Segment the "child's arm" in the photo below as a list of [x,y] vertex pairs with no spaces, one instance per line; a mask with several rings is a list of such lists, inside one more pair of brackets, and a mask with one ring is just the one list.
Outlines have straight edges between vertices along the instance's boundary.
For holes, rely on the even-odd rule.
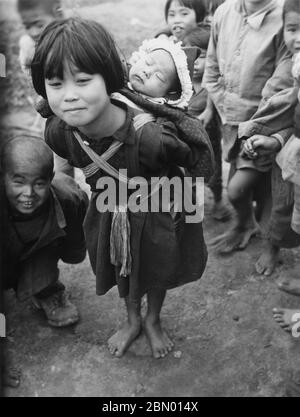
[[19,43],[19,60],[22,70],[25,74],[29,74],[30,68],[31,63],[35,52],[35,43],[32,38],[28,35],[24,35],[20,38]]
[[241,155],[244,156],[246,155],[249,159],[255,159],[260,156],[264,155],[268,155],[277,153],[281,148],[281,143],[279,139],[275,137],[270,137],[262,135],[254,135],[246,140],[243,146]]
[[290,129],[293,125],[293,119],[294,109],[297,102],[297,91],[291,74],[292,64],[291,57],[282,40],[281,44],[278,47],[277,59],[275,64],[276,68],[272,76],[267,82],[262,92],[262,98],[257,111],[248,121],[240,123],[238,134],[240,138],[245,137],[250,137],[256,134],[261,134],[266,136],[270,136],[276,134],[277,138],[284,144],[290,136],[291,132]]
[[212,119],[214,115],[214,111],[215,111],[213,102],[209,95],[207,97],[207,101],[205,110],[198,116],[198,118],[203,124],[204,128],[206,128],[212,120]]
[[215,14],[212,22],[210,39],[207,52],[205,65],[205,69],[202,81],[202,85],[207,91],[221,118],[223,124],[226,122],[223,109],[223,100],[225,92],[225,86],[222,82],[223,78],[220,69],[217,56],[217,42],[219,29],[218,28],[218,22],[221,14],[219,8]]

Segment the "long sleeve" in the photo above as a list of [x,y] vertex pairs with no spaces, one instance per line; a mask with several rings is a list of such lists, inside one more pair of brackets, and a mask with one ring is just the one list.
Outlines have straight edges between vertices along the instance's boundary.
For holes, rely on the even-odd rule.
[[291,72],[292,64],[291,57],[282,39],[279,46],[276,61],[276,67],[272,76],[266,83],[262,93],[262,98],[257,111],[248,121],[240,123],[239,128],[239,137],[248,137],[257,134],[262,134],[268,136],[274,134],[279,134],[285,142],[290,135],[291,130],[293,126],[293,120],[295,107],[297,103],[297,89],[294,85]]
[[206,89],[220,115],[223,124],[226,123],[225,115],[223,107],[223,103],[225,91],[225,86],[223,81],[222,83],[223,78],[219,67],[217,53],[218,31],[218,12],[217,10],[212,20],[211,33],[207,53],[204,73],[202,82],[202,86]]

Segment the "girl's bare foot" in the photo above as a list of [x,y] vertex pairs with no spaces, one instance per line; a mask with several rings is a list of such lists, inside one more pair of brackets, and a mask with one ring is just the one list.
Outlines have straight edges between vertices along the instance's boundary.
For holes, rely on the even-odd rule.
[[279,289],[288,293],[294,295],[300,296],[300,279],[291,279],[289,280],[285,280],[278,283],[278,287]]
[[137,318],[137,320],[130,322],[129,321],[118,331],[108,340],[108,347],[111,354],[117,357],[121,357],[133,342],[139,335],[141,331],[141,320]]
[[222,200],[221,201],[215,202],[213,207],[212,210],[212,216],[215,220],[222,221],[226,221],[230,219],[231,215],[231,213],[228,207],[224,204]]
[[276,267],[279,257],[280,248],[277,246],[272,245],[269,241],[266,246],[258,260],[255,265],[256,271],[257,273],[262,275],[269,276],[273,273]]
[[145,332],[150,344],[153,355],[153,357],[157,359],[165,357],[168,353],[172,351],[174,344],[164,329],[162,329],[160,321],[158,320],[155,321],[148,318],[146,318],[144,324]]
[[209,242],[210,246],[216,251],[221,254],[227,254],[232,252],[232,251],[245,249],[249,242],[252,237],[256,235],[260,232],[259,227],[254,224],[247,227],[243,227],[243,228],[236,226],[235,227],[214,239]]
[[284,329],[285,331],[290,332],[292,331],[292,327],[300,320],[300,310],[294,309],[274,308],[273,310],[273,314],[274,320],[278,323],[280,327]]

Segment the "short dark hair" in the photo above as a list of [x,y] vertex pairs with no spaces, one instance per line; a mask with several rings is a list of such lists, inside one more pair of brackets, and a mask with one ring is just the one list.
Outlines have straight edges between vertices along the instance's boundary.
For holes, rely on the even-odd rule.
[[50,79],[57,76],[63,80],[64,66],[66,60],[70,65],[70,71],[74,65],[80,71],[90,74],[101,74],[105,82],[108,95],[118,90],[124,86],[124,70],[114,40],[104,27],[100,24],[94,21],[76,17],[74,18],[62,19],[51,22],[42,33],[38,41],[31,66],[31,74],[34,87],[38,94],[46,98],[45,79]]
[[299,14],[300,14],[300,0],[285,0],[283,8],[283,20],[285,16],[288,12],[295,12]]
[[52,178],[54,169],[54,160],[52,151],[41,137],[25,132],[12,137],[5,143],[1,149],[0,158],[0,166],[2,174],[4,174],[8,171],[8,167],[9,167],[14,153],[22,157],[27,156],[26,152],[29,154],[33,161],[38,161],[43,168],[44,175],[48,178]]
[[[202,22],[205,17],[207,14],[206,6],[204,0],[178,0],[180,4],[186,7],[194,10],[196,15],[196,22]],[[167,0],[166,4],[165,5],[165,18],[167,22],[168,13],[171,5],[171,4],[174,0]]]
[[22,12],[29,11],[34,9],[39,8],[43,9],[46,13],[53,16],[53,17],[57,17],[62,16],[61,9],[61,0],[18,0],[17,6],[18,10],[19,13],[22,14]]
[[188,32],[186,34],[183,40],[183,43],[187,43],[191,46],[197,47],[204,50],[207,50],[210,36],[210,29],[208,25],[202,25],[192,29]]

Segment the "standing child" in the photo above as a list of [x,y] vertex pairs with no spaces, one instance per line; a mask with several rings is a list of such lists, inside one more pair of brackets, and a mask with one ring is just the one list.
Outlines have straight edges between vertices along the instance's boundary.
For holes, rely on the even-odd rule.
[[[291,59],[283,40],[282,8],[278,0],[234,0],[223,3],[214,14],[203,82],[220,115],[223,126],[223,150],[224,158],[231,163],[230,180],[228,186],[228,196],[236,212],[236,220],[229,231],[215,239],[213,243],[218,251],[225,253],[246,247],[251,237],[259,231],[254,214],[252,200],[254,191],[260,183],[264,182],[267,174],[271,169],[274,157],[291,134],[293,108],[295,100],[292,78],[289,74],[291,65]],[[247,138],[267,142],[268,152],[253,161],[242,153],[242,140]]]
[[[294,208],[291,225],[293,230],[300,235],[300,116],[300,90],[298,89],[298,102],[295,113],[294,135],[289,140],[277,157],[277,160],[282,170],[282,177],[288,181],[291,181],[294,187]],[[284,16],[284,35],[286,44],[294,57],[293,75],[298,88],[300,87],[300,0],[285,0],[283,18]],[[296,314],[300,314],[300,308],[295,310],[285,309],[276,309],[274,311],[274,319],[285,329],[291,332],[292,322],[292,317]],[[300,296],[300,282],[298,273],[296,278],[285,281],[279,283],[279,289],[293,295]],[[295,267],[299,270],[299,264]]]
[[[26,34],[22,35],[19,41],[19,60],[22,70],[27,77],[29,82],[31,62],[34,55],[36,43],[40,35],[46,26],[55,19],[64,17],[61,5],[61,0],[18,0],[17,6],[23,24],[26,30]],[[56,155],[54,156],[55,172],[62,172],[74,178],[74,169],[63,159]],[[32,127],[33,130],[38,130],[39,133],[44,130],[44,122],[38,114],[35,122]],[[39,101],[38,97],[34,97],[34,91],[32,95],[28,97],[28,101],[33,105]]]
[[[210,35],[210,30],[208,26],[203,25],[199,25],[187,33],[183,40],[184,45],[198,47],[201,52],[195,63],[193,78],[193,85],[195,93],[191,99],[189,105],[189,111],[191,114],[199,117],[205,110],[207,106],[208,95],[204,87],[202,87],[202,78],[203,76],[207,49]],[[222,161],[221,138],[221,128],[219,118],[215,109],[213,109],[213,115],[206,127],[207,132],[211,141],[215,156],[215,172],[208,185],[212,192],[214,199],[214,203],[212,215],[215,219],[224,221],[230,217],[230,213],[228,209],[224,204],[222,198],[223,183],[222,180]]]
[[194,28],[203,21],[207,14],[205,3],[203,0],[167,0],[165,7],[165,18],[167,25],[165,29],[157,33],[156,37],[165,37],[169,38],[175,42],[182,41],[184,38],[187,32]]
[[148,122],[137,132],[134,110],[122,102],[111,99],[110,95],[124,86],[123,69],[112,38],[99,23],[76,18],[51,24],[43,33],[38,43],[32,66],[33,81],[36,91],[49,101],[50,106],[57,117],[53,116],[48,119],[45,132],[46,140],[53,150],[69,160],[73,165],[83,169],[93,192],[85,222],[85,231],[90,259],[96,278],[96,291],[98,295],[104,294],[114,286],[118,286],[120,296],[125,298],[127,313],[127,323],[109,339],[109,352],[120,358],[140,333],[142,324],[141,313],[141,297],[147,293],[148,307],[144,325],[155,358],[164,357],[173,347],[173,342],[161,325],[160,314],[167,290],[199,279],[203,272],[207,257],[201,222],[193,224],[185,223],[183,212],[175,221],[169,212],[137,212],[122,210],[116,203],[113,213],[98,206],[103,195],[97,187],[103,178],[109,176],[118,191],[122,180],[119,170],[126,169],[129,173],[128,177],[140,176],[148,179],[165,175],[169,177],[180,176],[180,170],[176,165],[187,167],[193,166],[199,156],[185,143],[178,139],[173,125],[169,121],[161,124]]

